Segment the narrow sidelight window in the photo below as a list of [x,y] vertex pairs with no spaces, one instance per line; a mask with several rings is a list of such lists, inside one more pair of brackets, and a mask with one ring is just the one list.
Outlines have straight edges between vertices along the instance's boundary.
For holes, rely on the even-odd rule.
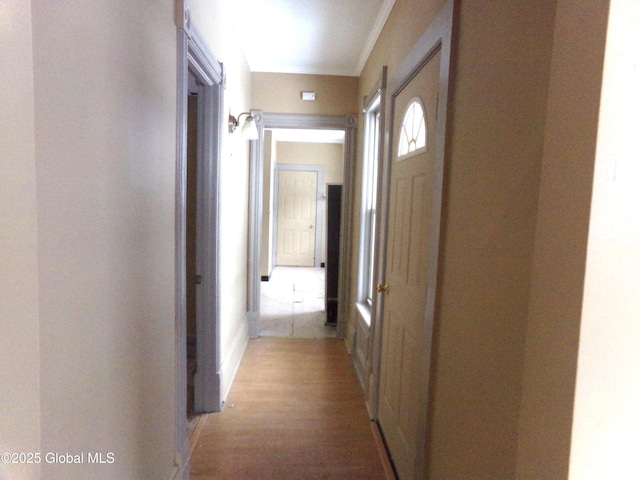
[[376,221],[377,184],[379,167],[381,128],[381,99],[380,95],[364,112],[364,148],[362,178],[362,218],[360,254],[361,265],[359,283],[359,302],[364,306],[371,308],[374,291],[374,280],[375,242]]

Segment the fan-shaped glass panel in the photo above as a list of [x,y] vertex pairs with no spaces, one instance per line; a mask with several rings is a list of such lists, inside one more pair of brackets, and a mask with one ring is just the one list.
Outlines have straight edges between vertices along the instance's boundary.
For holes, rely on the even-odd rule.
[[426,146],[426,126],[424,110],[420,101],[416,98],[408,106],[406,110],[400,132],[398,151],[398,157],[409,154]]

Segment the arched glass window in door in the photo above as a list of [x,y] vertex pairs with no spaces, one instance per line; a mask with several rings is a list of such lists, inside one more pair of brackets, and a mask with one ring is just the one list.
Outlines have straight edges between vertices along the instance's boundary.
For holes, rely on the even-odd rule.
[[426,148],[426,123],[423,105],[421,99],[415,96],[409,103],[406,109],[401,128],[398,149],[398,157],[406,156],[415,152],[421,151]]

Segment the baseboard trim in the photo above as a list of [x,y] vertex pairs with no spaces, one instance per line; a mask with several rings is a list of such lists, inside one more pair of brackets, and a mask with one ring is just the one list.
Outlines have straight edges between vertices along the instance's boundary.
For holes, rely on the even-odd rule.
[[210,414],[200,414],[198,418],[196,426],[193,431],[189,439],[190,446],[189,451],[189,455],[188,459],[190,460],[193,453],[196,447],[201,433],[208,419]]
[[222,378],[221,387],[221,402],[223,406],[243,357],[248,341],[248,333],[246,328],[242,328],[238,333],[234,339],[230,344],[229,350],[221,365],[221,374]]
[[391,461],[383,438],[377,422],[373,420],[370,423],[378,451],[384,469],[386,480],[398,480],[396,475]]
[[260,317],[260,312],[246,312],[246,321],[248,328],[248,334],[247,332],[249,338],[258,338],[260,331],[260,323],[259,325]]

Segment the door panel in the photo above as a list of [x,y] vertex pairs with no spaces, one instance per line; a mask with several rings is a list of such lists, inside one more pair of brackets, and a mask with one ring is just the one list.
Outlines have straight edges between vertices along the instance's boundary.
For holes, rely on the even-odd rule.
[[[425,320],[429,255],[429,245],[434,187],[435,139],[440,66],[440,54],[438,51],[393,99],[392,137],[391,178],[387,249],[385,276],[389,289],[384,303],[380,384],[379,422],[400,479],[416,478],[416,464],[420,464],[425,451],[419,440],[419,430],[426,428],[418,420],[425,417],[426,405],[422,402],[424,386],[420,380],[427,377],[423,369],[428,369],[429,338],[426,332]],[[426,120],[426,149],[419,149],[408,156],[398,157],[398,134],[407,106],[417,98],[423,103]]]
[[315,261],[317,190],[318,172],[308,171],[280,170],[278,177],[278,208],[277,227],[276,264],[283,266],[302,266],[313,267]]

